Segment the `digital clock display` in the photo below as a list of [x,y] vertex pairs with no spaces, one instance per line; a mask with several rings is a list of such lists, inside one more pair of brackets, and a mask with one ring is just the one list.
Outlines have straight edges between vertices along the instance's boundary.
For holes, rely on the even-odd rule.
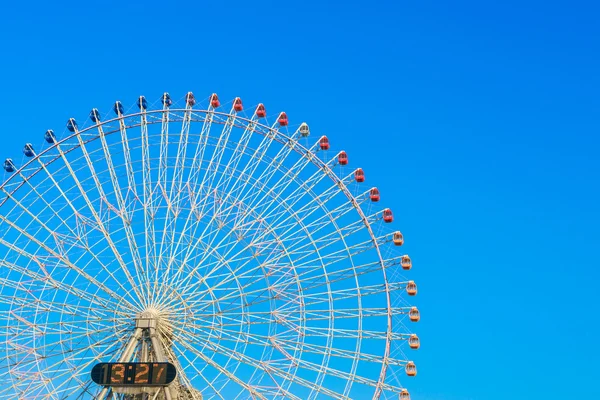
[[91,379],[97,384],[104,386],[165,386],[170,384],[175,378],[177,374],[175,366],[169,363],[159,362],[145,363],[101,363],[94,366],[91,372]]

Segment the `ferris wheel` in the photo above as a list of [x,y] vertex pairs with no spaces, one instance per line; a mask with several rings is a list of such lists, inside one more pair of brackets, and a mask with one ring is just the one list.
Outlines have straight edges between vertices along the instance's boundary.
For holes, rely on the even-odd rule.
[[394,228],[392,210],[380,206],[380,190],[366,185],[364,169],[351,167],[347,152],[335,150],[326,136],[313,135],[307,123],[293,125],[284,111],[269,119],[263,103],[246,109],[239,97],[224,105],[215,93],[198,103],[191,91],[176,102],[167,92],[152,104],[142,96],[128,109],[119,101],[105,114],[94,108],[84,124],[70,118],[62,135],[47,130],[42,147],[24,144],[22,162],[5,159],[5,181],[0,186],[0,349],[0,399],[318,399],[411,399],[404,383],[417,372],[410,353],[421,345],[410,324],[419,320],[419,310],[407,301],[418,292],[415,282],[405,278],[413,263],[400,251],[404,236]]

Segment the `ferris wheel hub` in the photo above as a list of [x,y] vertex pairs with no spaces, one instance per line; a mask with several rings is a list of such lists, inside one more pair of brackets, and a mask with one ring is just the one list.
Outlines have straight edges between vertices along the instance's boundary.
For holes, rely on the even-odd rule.
[[152,306],[150,306],[136,316],[135,322],[136,328],[149,329],[155,329],[162,336],[170,340],[173,338],[174,327],[173,323],[172,312],[168,310],[162,310]]
[[136,319],[136,328],[152,328],[156,329],[158,324],[159,316],[158,310],[152,307],[140,313]]

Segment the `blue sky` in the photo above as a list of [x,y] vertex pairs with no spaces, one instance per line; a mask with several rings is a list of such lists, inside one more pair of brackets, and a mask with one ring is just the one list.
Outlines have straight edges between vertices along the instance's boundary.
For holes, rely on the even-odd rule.
[[1,156],[21,160],[21,147],[27,140],[40,145],[46,128],[61,132],[68,117],[86,118],[92,106],[107,111],[116,99],[132,106],[140,93],[154,100],[165,90],[178,99],[191,89],[201,99],[216,91],[223,100],[239,96],[248,104],[264,102],[270,112],[285,110],[292,121],[304,120],[330,137],[332,147],[347,150],[352,164],[364,168],[369,181],[380,188],[383,202],[393,208],[415,266],[413,275],[419,286],[418,305],[423,316],[417,330],[423,344],[415,358],[420,375],[406,384],[415,399],[432,400],[573,398],[584,399],[600,398],[597,380],[599,350],[598,281],[599,204],[600,60],[600,6],[592,2],[522,1],[425,1],[171,2],[44,2],[6,5],[0,16],[2,55],[0,86]]

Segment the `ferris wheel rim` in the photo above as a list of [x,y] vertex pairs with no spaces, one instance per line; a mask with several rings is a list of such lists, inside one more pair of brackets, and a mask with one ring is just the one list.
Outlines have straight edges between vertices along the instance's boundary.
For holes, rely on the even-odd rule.
[[[218,112],[210,109],[207,110],[193,110],[194,113],[203,113],[205,116],[204,120],[192,120],[196,122],[206,122],[209,114],[240,120],[266,130],[266,134],[253,130],[252,134],[268,135],[273,134],[273,139],[285,147],[288,141],[295,140],[295,146],[291,149],[314,165],[335,184],[339,186],[340,192],[344,194],[346,198],[357,212],[362,220],[373,242],[373,246],[382,265],[381,271],[383,275],[387,305],[387,332],[389,336],[393,333],[392,324],[392,307],[389,283],[383,257],[378,240],[366,215],[342,179],[334,173],[330,166],[319,158],[314,156],[314,151],[304,146],[292,137],[288,136],[279,130],[256,121],[251,118],[242,117],[235,113]],[[115,118],[109,119],[81,129],[54,143],[48,147],[21,166],[0,185],[0,190],[4,191],[8,196],[0,202],[0,207],[7,201],[11,194],[18,190],[30,179],[44,168],[60,158],[62,154],[51,159],[47,163],[42,163],[41,157],[62,144],[67,143],[74,138],[82,139],[81,135],[91,130],[117,122],[121,123],[130,118],[148,115],[183,112],[189,111],[189,109],[173,108],[164,108],[162,109],[141,111],[137,113],[122,114]],[[383,389],[387,370],[387,362],[390,352],[390,339],[387,338],[382,366],[374,398],[379,398]],[[33,171],[35,172],[25,178],[22,173],[36,160],[43,165]],[[6,186],[20,176],[23,182],[17,184],[10,193],[6,190]],[[85,141],[86,144],[101,138],[101,134],[92,136]],[[107,136],[119,132],[120,128],[103,132]],[[141,123],[127,125],[127,129],[141,127]],[[78,148],[77,144],[66,149],[65,154]],[[211,124],[225,124],[225,122],[210,120]],[[157,120],[145,123],[151,125],[162,123]],[[340,232],[339,227],[333,221],[338,233]],[[344,243],[346,250],[348,246]],[[172,122],[180,120],[176,119]]]

